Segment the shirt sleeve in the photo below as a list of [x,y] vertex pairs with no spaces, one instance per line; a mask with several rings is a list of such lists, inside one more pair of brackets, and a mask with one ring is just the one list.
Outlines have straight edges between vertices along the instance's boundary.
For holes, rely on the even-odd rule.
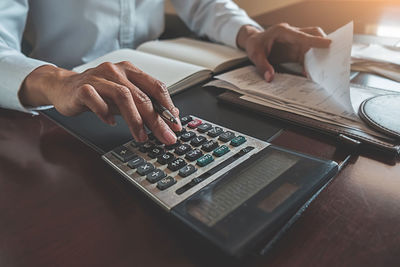
[[206,36],[211,40],[229,45],[233,47],[237,47],[236,39],[240,28],[244,25],[251,25],[260,29],[262,29],[262,27],[248,16],[245,11],[239,8],[236,4],[229,0],[171,0],[178,14],[191,30],[202,36]]
[[28,0],[1,0],[0,3],[0,84],[0,107],[10,109],[37,114],[34,110],[38,110],[50,107],[49,106],[32,108],[23,106],[19,100],[18,93],[22,83],[28,74],[40,66],[52,64],[27,57],[21,52],[21,43],[26,21],[28,9]]

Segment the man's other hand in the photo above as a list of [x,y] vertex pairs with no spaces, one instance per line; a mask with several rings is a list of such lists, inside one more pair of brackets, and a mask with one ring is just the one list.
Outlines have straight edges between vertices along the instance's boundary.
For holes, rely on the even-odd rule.
[[179,111],[174,105],[164,84],[139,69],[128,62],[122,62],[115,64],[107,62],[96,67],[89,69],[82,73],[78,73],[48,65],[39,67],[28,75],[21,88],[19,95],[22,103],[29,106],[53,105],[62,115],[73,116],[88,110],[92,111],[105,122],[111,125],[115,124],[114,114],[121,114],[128,126],[135,140],[142,142],[147,140],[144,124],[148,127],[160,141],[166,144],[172,144],[176,142],[176,136],[173,131],[181,131],[181,125],[164,121],[155,111],[149,96],[153,98],[166,108],[175,116],[179,117]]
[[255,64],[258,71],[265,79],[268,82],[272,81],[275,73],[272,64],[288,62],[296,62],[303,63],[305,54],[311,47],[322,48],[328,48],[332,40],[327,39],[325,34],[321,28],[317,27],[297,28],[285,23],[281,23],[270,27],[263,31],[248,25],[242,26],[237,36],[237,43],[239,47],[245,50],[250,60]]

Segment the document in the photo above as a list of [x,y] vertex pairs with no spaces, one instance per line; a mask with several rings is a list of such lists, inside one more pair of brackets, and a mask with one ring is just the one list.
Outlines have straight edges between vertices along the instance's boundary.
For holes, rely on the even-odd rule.
[[306,71],[311,80],[323,87],[328,95],[333,98],[334,102],[338,105],[350,115],[355,113],[352,108],[350,96],[350,65],[353,34],[353,22],[351,22],[328,35],[332,42],[329,49],[317,48],[311,48],[306,54],[304,64]]
[[369,60],[367,61],[374,62],[389,63],[393,64],[400,65],[400,47],[389,46],[385,46],[377,44],[363,44],[357,43],[353,45],[351,52],[351,56],[356,59]]
[[328,36],[332,41],[330,49],[312,49],[306,54],[305,61],[310,80],[305,77],[280,73],[276,73],[273,81],[268,83],[259,75],[254,66],[247,66],[216,76],[217,80],[211,82],[206,85],[224,88],[240,93],[242,99],[276,109],[293,113],[314,119],[318,121],[335,125],[370,134],[377,137],[383,137],[383,135],[366,126],[358,116],[357,112],[362,101],[373,96],[386,93],[379,89],[367,88],[350,84],[350,61],[353,33],[353,23],[349,23]]
[[400,82],[400,47],[389,46],[385,46],[377,44],[367,44],[355,43],[352,47],[351,69],[355,71],[359,71],[377,74],[390,79]]
[[[216,76],[216,78],[224,81],[230,83],[235,86],[236,90],[241,93],[264,98],[271,98],[283,101],[288,104],[297,105],[307,109],[311,109],[319,112],[323,112],[328,114],[337,115],[349,118],[354,119],[353,113],[349,112],[336,102],[336,99],[331,96],[330,92],[326,90],[321,86],[311,81],[304,77],[287,74],[276,73],[274,79],[271,83],[267,83],[257,72],[255,66],[249,66]],[[349,92],[346,97],[350,98]]]
[[240,91],[245,94],[265,98],[274,98],[300,107],[350,119],[359,120],[352,107],[350,95],[350,60],[353,32],[353,23],[349,23],[328,36],[332,41],[329,49],[312,49],[305,55],[305,66],[312,82],[304,77],[277,73],[271,83],[267,83],[256,71],[255,66],[249,66],[242,68],[216,76],[215,78],[231,83]]
[[[325,91],[318,85],[308,80],[304,77],[300,77],[287,74],[277,74],[273,81],[279,81],[279,86],[273,86],[272,83],[266,83],[262,77],[258,75],[254,67],[249,66],[230,72],[239,76],[230,77],[226,78],[225,74],[220,75],[222,79],[212,81],[205,85],[223,88],[243,94],[242,99],[276,109],[301,115],[322,122],[344,127],[361,132],[365,132],[377,137],[384,137],[384,135],[377,132],[366,126],[357,115],[348,116],[346,112],[342,110],[334,110],[335,106],[330,106],[332,98],[324,96]],[[353,109],[357,111],[362,101],[375,95],[382,94],[382,90],[354,85],[350,85],[350,89]],[[235,79],[241,81],[234,85]],[[243,81],[245,75],[246,82]],[[239,88],[237,85],[245,87]]]

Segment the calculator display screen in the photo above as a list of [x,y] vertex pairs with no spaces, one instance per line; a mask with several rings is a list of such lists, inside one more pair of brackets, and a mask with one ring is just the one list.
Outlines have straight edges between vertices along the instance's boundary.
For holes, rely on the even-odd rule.
[[[187,204],[187,211],[189,214],[208,226],[212,227],[226,216],[276,179],[283,173],[294,165],[299,159],[299,157],[277,152],[269,154],[264,157],[256,159],[250,166],[239,171],[231,176],[230,179],[224,179],[208,194],[200,198],[194,199]],[[266,198],[260,203],[260,208],[264,211],[276,207],[296,191],[297,187],[293,185],[287,185],[280,188],[279,194],[275,194],[272,199]]]

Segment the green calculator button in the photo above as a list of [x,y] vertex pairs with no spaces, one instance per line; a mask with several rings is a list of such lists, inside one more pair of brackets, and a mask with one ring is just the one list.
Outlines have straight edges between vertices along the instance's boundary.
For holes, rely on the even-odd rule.
[[230,151],[228,147],[225,145],[221,145],[220,147],[216,148],[213,152],[214,155],[218,157],[220,157],[229,152]]
[[239,146],[244,143],[246,142],[246,138],[242,136],[238,136],[234,138],[233,138],[230,143],[231,145],[235,147]]
[[201,166],[201,167],[205,166],[214,161],[214,159],[212,155],[208,154],[204,155],[198,159],[197,160],[197,165]]

